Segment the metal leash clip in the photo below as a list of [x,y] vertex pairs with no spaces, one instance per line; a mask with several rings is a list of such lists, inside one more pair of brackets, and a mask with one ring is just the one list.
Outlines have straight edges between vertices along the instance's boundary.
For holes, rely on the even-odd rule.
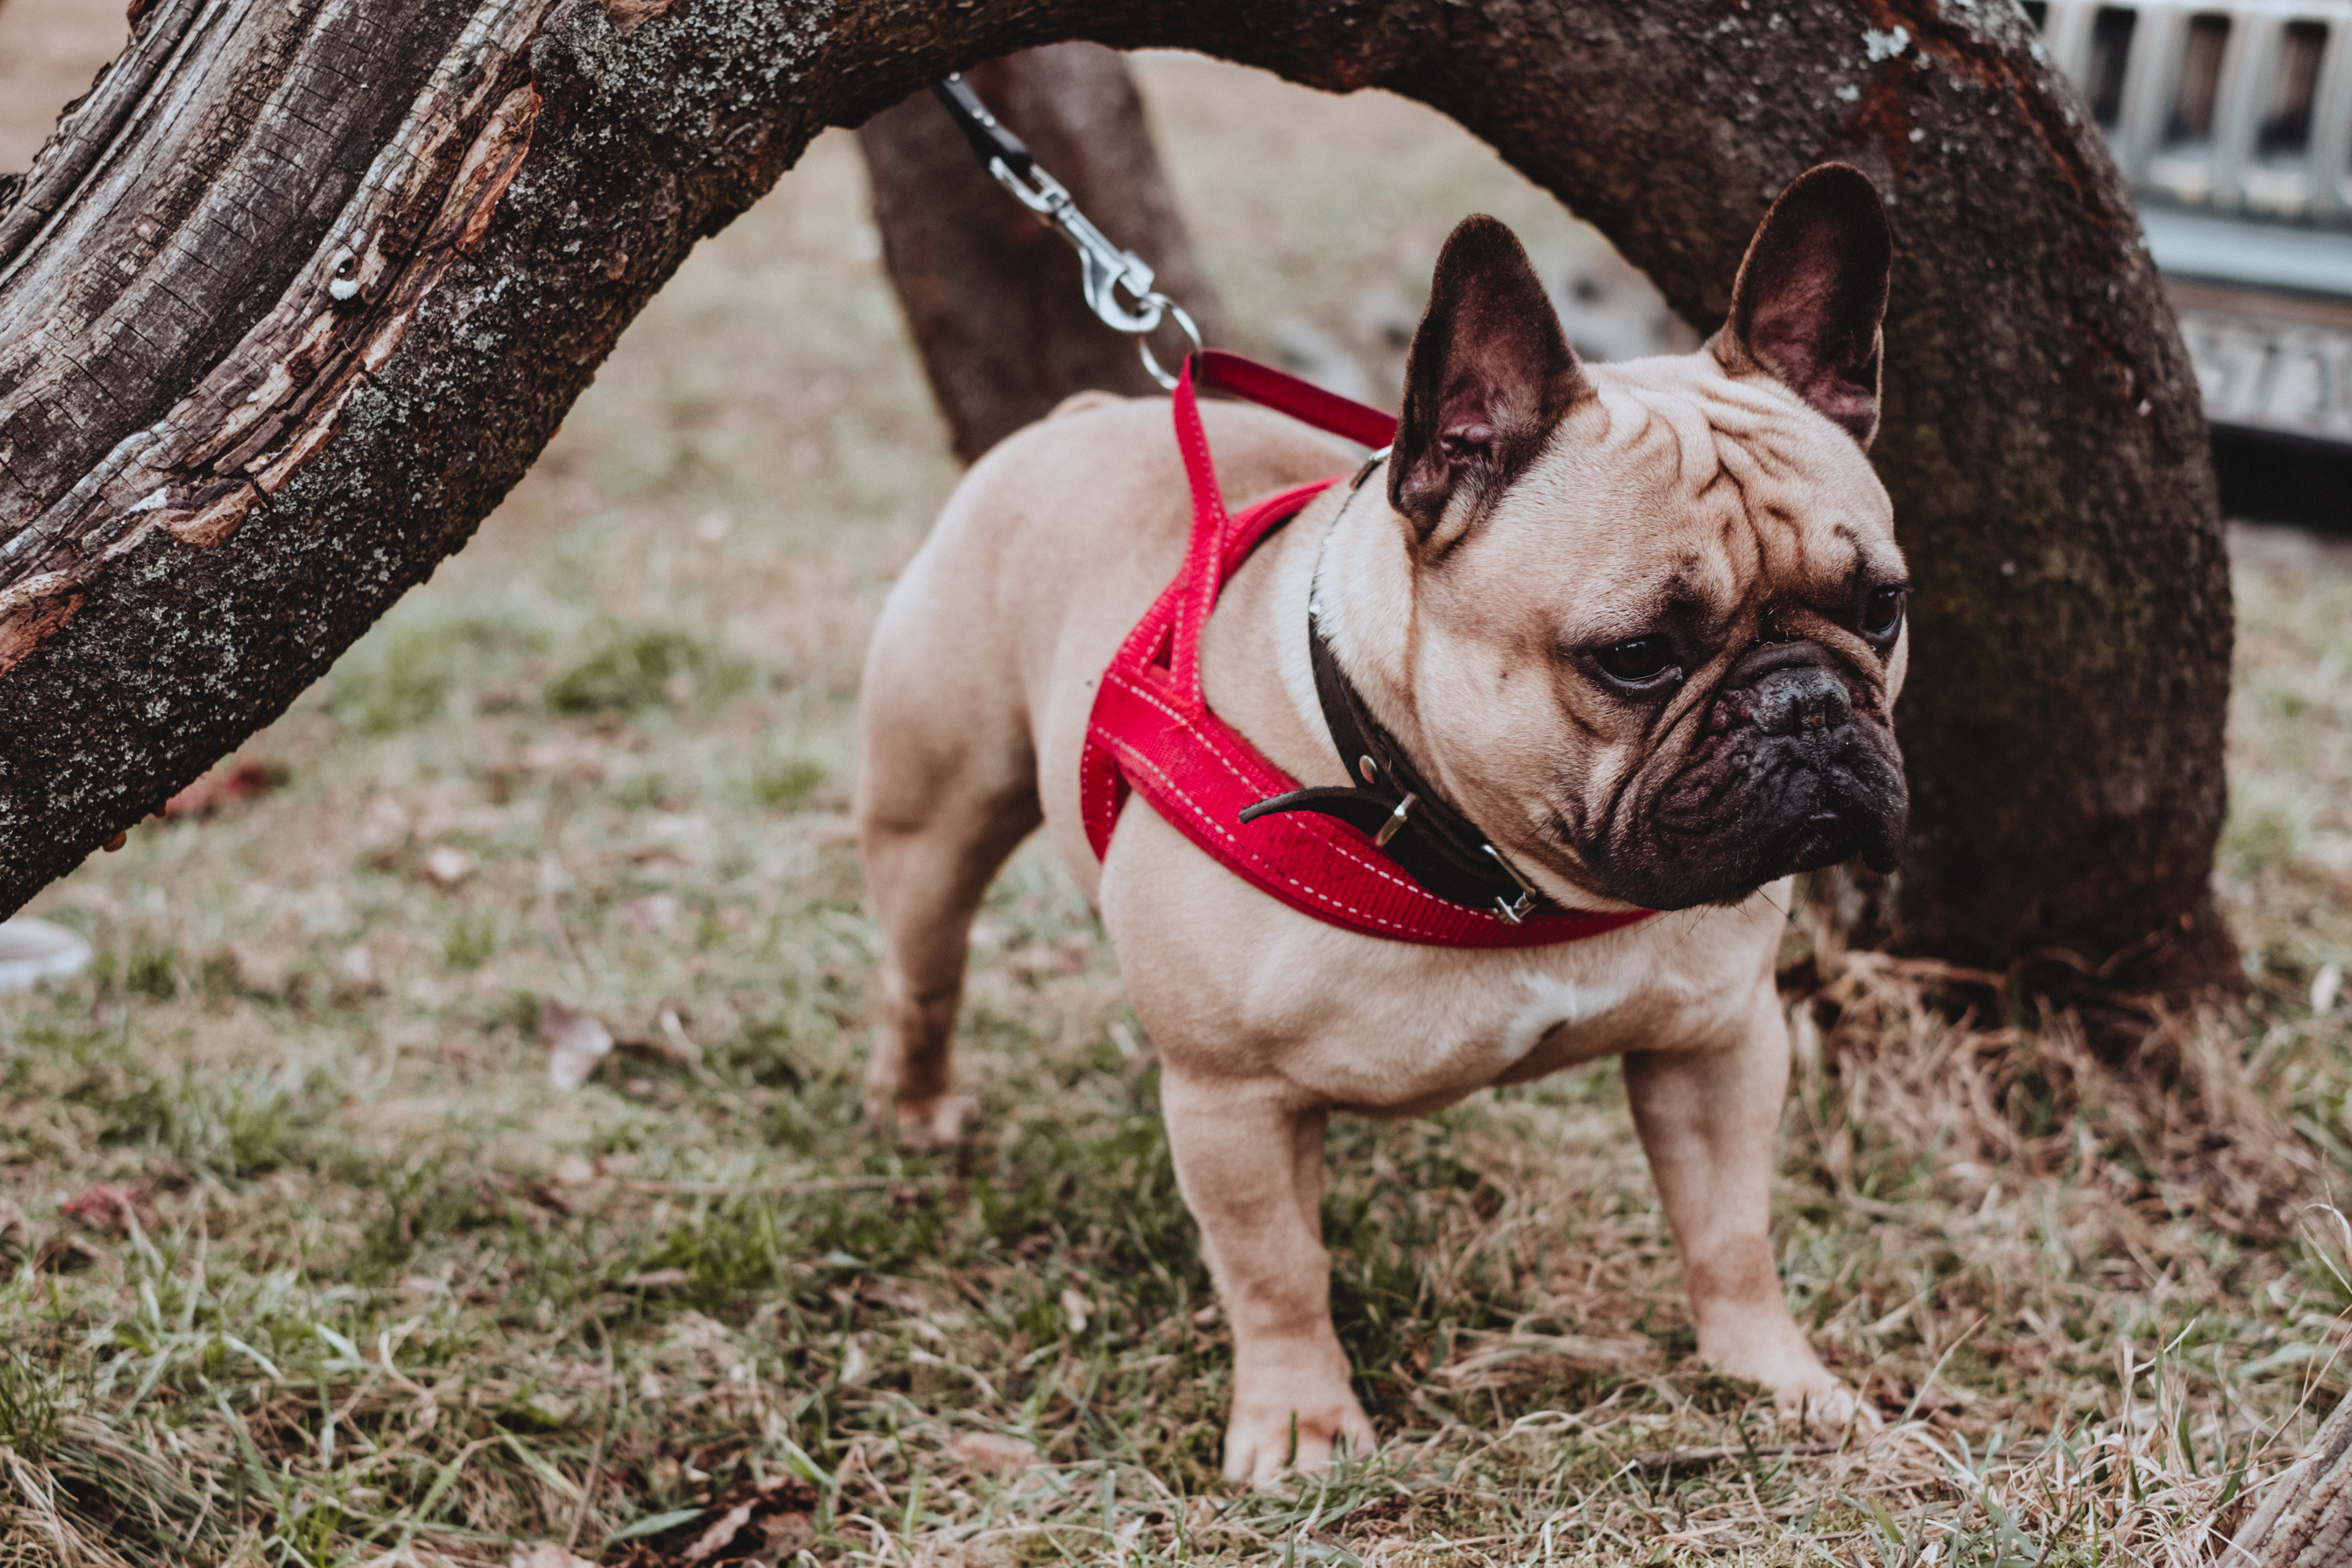
[[[1075,205],[1066,188],[1038,165],[1020,139],[996,121],[959,73],[936,83],[933,89],[992,175],[1027,207],[1041,216],[1076,249],[1081,260],[1083,289],[1087,304],[1105,324],[1133,336],[1145,368],[1161,387],[1173,391],[1177,378],[1160,365],[1150,348],[1150,336],[1171,319],[1198,353],[1204,343],[1196,323],[1179,304],[1154,288],[1154,271],[1141,258],[1113,244]],[[1118,292],[1123,288],[1134,302],[1132,307],[1122,302]]]

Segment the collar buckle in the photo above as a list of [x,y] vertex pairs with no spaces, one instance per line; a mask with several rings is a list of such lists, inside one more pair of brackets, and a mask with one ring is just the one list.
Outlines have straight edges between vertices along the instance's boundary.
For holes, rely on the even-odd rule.
[[1481,846],[1483,850],[1520,890],[1517,900],[1508,900],[1499,895],[1494,900],[1497,914],[1507,923],[1516,926],[1523,923],[1525,919],[1546,897],[1528,880],[1489,841]]
[[1405,825],[1411,809],[1418,801],[1418,795],[1407,791],[1389,817],[1375,833],[1373,840],[1375,847],[1384,848],[1387,845]]

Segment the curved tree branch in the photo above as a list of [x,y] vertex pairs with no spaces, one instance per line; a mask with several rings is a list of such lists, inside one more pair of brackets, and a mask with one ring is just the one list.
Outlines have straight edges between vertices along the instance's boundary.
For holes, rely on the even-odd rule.
[[1695,323],[1719,317],[1742,244],[1780,184],[1824,156],[1859,162],[1886,191],[1901,246],[1887,335],[1885,420],[1876,451],[1920,578],[1904,732],[1915,775],[1914,833],[1895,901],[1906,944],[1994,965],[2058,948],[2118,984],[2196,976],[2226,957],[2204,889],[2222,800],[2220,750],[2230,631],[2227,576],[2196,390],[2127,201],[2097,134],[2012,7],[1893,0],[1807,0],[1766,13],[1700,0],[1524,7],[1512,0],[980,0],[955,7],[898,0],[154,0],[128,51],[67,122],[0,223],[0,909],[15,906],[286,707],[383,608],[459,544],[529,464],[625,324],[692,247],[765,191],[824,125],[855,125],[947,70],[1061,38],[1202,49],[1334,91],[1381,85],[1450,113],[1607,233]]

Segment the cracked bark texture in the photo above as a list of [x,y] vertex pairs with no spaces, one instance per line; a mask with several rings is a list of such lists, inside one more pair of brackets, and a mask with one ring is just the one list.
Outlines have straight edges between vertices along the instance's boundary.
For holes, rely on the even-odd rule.
[[[966,464],[1072,394],[1090,388],[1143,396],[1159,393],[1129,339],[1108,330],[1084,303],[1076,252],[988,175],[948,112],[926,90],[867,121],[858,131],[886,263],[956,454]],[[1156,155],[1139,94],[1121,56],[1095,44],[1075,43],[1021,52],[967,72],[969,83],[1112,241],[1141,257],[1154,270],[1158,288],[1186,307],[1211,342],[1223,340],[1221,315]],[[1171,325],[1155,346],[1171,363],[1184,345]]]
[[2338,1405],[2295,1463],[2271,1479],[2261,1489],[2263,1501],[2238,1530],[2221,1561],[2246,1568],[2342,1568],[2352,1560],[2352,1396]]
[[1914,782],[1913,835],[1887,904],[1900,945],[1993,968],[2057,954],[2123,988],[2213,978],[2229,965],[2206,884],[2224,795],[2221,748],[2231,629],[2226,565],[2198,394],[2128,202],[2099,137],[2014,7],[1997,0],[152,0],[125,54],[65,122],[0,219],[0,909],[13,908],[277,714],[394,599],[463,541],[533,458],[625,324],[694,244],[759,196],[824,125],[857,125],[948,70],[1067,38],[1202,50],[1334,92],[1380,85],[1446,111],[1602,230],[1701,329],[1718,321],[1743,245],[1776,190],[1815,161],[1847,158],[1880,182],[1898,237],[1878,460],[1915,566],[1914,674],[1899,717]]

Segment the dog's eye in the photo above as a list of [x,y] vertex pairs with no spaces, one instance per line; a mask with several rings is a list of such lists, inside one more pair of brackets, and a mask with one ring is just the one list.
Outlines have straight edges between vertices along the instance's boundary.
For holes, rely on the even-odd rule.
[[1622,685],[1636,687],[1650,687],[1676,673],[1671,642],[1665,636],[1650,636],[1617,643],[1600,649],[1593,657],[1604,674]]
[[1865,637],[1874,639],[1890,638],[1900,625],[1906,603],[1906,589],[1900,585],[1879,588],[1872,594],[1866,602],[1861,622],[1861,630]]

